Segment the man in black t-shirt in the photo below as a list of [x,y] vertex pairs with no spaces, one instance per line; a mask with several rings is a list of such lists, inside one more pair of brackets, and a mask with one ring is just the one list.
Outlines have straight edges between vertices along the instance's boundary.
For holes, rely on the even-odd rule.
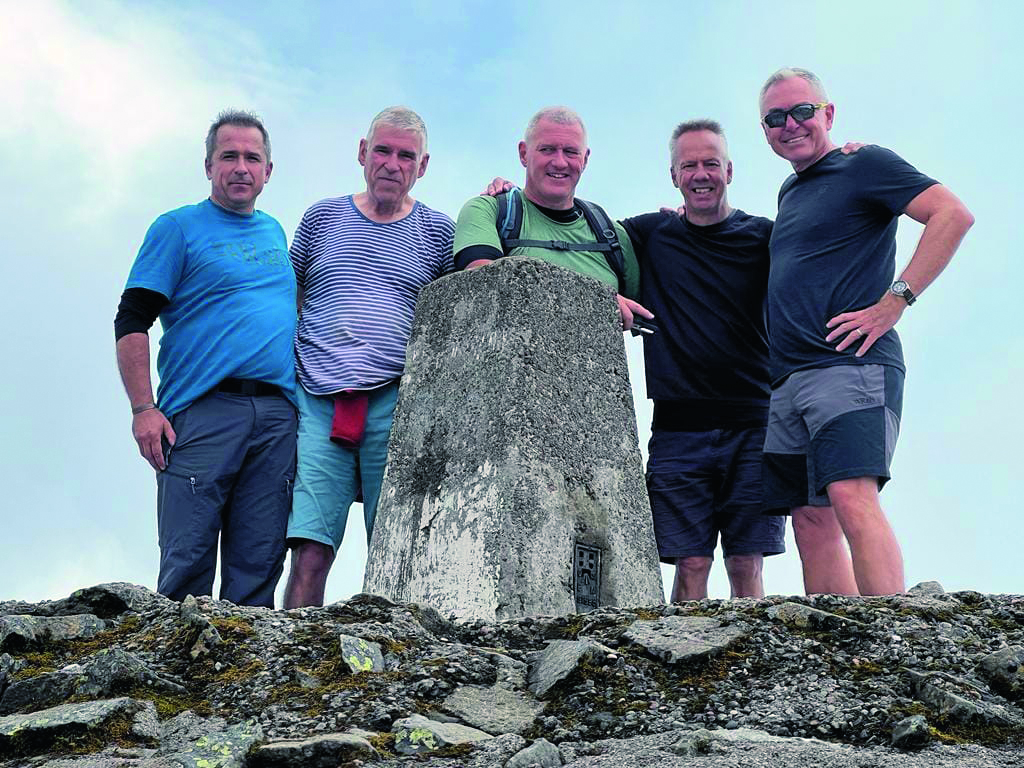
[[733,596],[763,597],[762,556],[784,552],[784,517],[763,515],[761,465],[769,402],[768,347],[764,305],[768,276],[771,221],[731,208],[726,197],[733,170],[721,126],[712,120],[695,120],[678,125],[671,137],[671,177],[685,199],[685,215],[654,213],[628,219],[622,222],[634,245],[641,271],[641,302],[657,317],[658,332],[644,338],[645,370],[648,396],[655,402],[647,479],[661,561],[677,566],[672,601],[706,598],[707,582],[719,533]]
[[[768,288],[772,392],[764,461],[766,511],[791,511],[807,593],[888,594],[904,592],[903,562],[899,546],[879,502],[878,490],[887,481],[901,414],[904,366],[900,341],[894,329],[903,312],[946,266],[973,221],[972,215],[948,189],[922,174],[889,150],[870,146],[853,155],[842,155],[829,138],[835,111],[817,77],[806,70],[786,68],[772,75],[761,90],[760,105],[763,131],[774,152],[791,163],[796,173],[784,182],[771,241],[771,265]],[[926,226],[914,254],[897,281],[893,281],[896,223],[903,212]]]

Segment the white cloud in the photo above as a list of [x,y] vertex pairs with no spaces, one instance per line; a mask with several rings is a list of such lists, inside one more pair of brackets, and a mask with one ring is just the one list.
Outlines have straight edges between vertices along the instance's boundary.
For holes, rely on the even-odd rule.
[[73,221],[100,216],[118,209],[133,190],[158,190],[162,172],[182,158],[194,163],[200,174],[202,127],[196,125],[196,114],[212,117],[221,108],[225,92],[244,102],[243,90],[206,71],[194,39],[186,39],[173,20],[162,19],[159,15],[132,13],[129,22],[125,9],[109,5],[91,5],[88,16],[78,7],[52,2],[20,4],[7,13],[0,34],[0,88],[8,107],[0,128],[4,164],[33,178],[35,167],[48,166],[49,176],[37,182],[75,189],[73,208],[66,212]]

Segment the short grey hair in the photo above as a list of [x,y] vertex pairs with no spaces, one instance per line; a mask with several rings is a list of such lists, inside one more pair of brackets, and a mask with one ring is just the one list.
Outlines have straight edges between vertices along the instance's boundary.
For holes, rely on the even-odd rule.
[[686,133],[701,131],[709,131],[721,137],[728,153],[728,146],[726,137],[721,125],[717,121],[707,118],[700,118],[681,122],[675,127],[672,132],[669,145],[672,167],[676,162],[676,147],[679,137]]
[[254,112],[232,109],[228,109],[219,113],[209,129],[205,140],[206,156],[206,162],[211,161],[216,147],[217,132],[223,126],[227,125],[256,128],[260,131],[263,141],[266,162],[269,163],[271,159],[271,148],[269,134],[262,121]]
[[424,121],[416,112],[407,107],[401,105],[388,107],[379,112],[372,120],[366,135],[366,141],[370,142],[378,125],[387,125],[402,130],[414,131],[419,134],[421,141],[421,153],[425,154],[427,150],[427,129]]
[[539,124],[541,120],[547,120],[554,123],[564,125],[579,125],[583,134],[584,144],[586,144],[587,132],[581,117],[573,110],[564,106],[550,106],[541,109],[529,120],[524,136],[524,141],[528,143]]
[[760,91],[759,102],[762,100],[769,89],[776,84],[785,80],[796,77],[803,79],[812,85],[821,101],[828,101],[828,96],[824,86],[820,79],[812,72],[806,69],[794,67],[784,67],[773,73],[765,82]]

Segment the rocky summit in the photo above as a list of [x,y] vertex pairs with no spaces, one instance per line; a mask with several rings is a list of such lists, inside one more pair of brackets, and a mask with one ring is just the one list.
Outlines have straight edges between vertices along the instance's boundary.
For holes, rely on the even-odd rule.
[[899,596],[860,598],[829,596],[703,601],[635,608],[602,608],[587,614],[490,622],[450,620],[426,605],[398,604],[366,593],[325,607],[274,612],[203,598],[176,603],[138,586],[116,582],[80,590],[65,599],[40,603],[0,602],[0,765],[48,768],[255,768],[279,766],[427,766],[431,768],[581,768],[814,766],[820,768],[1024,766],[1024,597],[945,591],[932,581]]

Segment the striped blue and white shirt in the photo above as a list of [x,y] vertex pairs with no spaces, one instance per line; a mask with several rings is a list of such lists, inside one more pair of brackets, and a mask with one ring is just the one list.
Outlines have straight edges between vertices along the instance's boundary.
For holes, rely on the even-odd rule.
[[350,195],[322,200],[307,209],[296,231],[290,253],[298,285],[304,293],[295,339],[298,379],[311,394],[328,395],[347,389],[372,389],[402,376],[407,343],[411,332],[416,301],[422,286],[453,270],[453,219],[416,201],[410,214],[397,222],[377,223],[361,214]]

